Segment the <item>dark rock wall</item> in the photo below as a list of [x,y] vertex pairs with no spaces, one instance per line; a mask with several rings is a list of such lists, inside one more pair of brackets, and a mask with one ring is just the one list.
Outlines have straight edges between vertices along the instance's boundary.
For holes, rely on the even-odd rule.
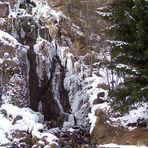
[[[65,113],[69,111],[70,107],[68,99],[68,92],[64,88],[63,83],[65,75],[65,71],[61,64],[58,56],[55,56],[51,62],[52,65],[50,73],[51,73],[50,79],[46,70],[43,71],[43,77],[40,82],[37,72],[37,68],[38,64],[36,60],[37,56],[34,50],[34,46],[37,42],[37,38],[40,37],[44,39],[50,43],[52,39],[48,29],[45,25],[44,21],[40,20],[36,20],[33,16],[27,15],[22,16],[20,11],[15,18],[11,17],[8,17],[9,11],[9,3],[2,2],[0,5],[0,12],[4,12],[0,14],[4,18],[5,22],[0,26],[2,30],[6,31],[19,41],[23,45],[25,45],[27,49],[26,54],[20,52],[19,58],[22,77],[24,78],[25,82],[26,92],[22,96],[27,99],[27,104],[25,103],[21,106],[29,106],[35,111],[39,111],[39,104],[42,103],[42,108],[41,112],[44,114],[45,120],[52,121],[51,126],[55,127],[56,125],[61,126],[63,123],[67,113]],[[27,8],[29,8],[37,6],[33,3],[20,3],[19,7],[27,10],[29,14],[31,14],[31,10]],[[12,8],[16,3],[18,7],[18,3],[14,1],[11,1],[10,4]],[[56,84],[56,91],[54,86],[52,84]],[[48,48],[43,50],[47,52]],[[5,76],[6,81],[9,79]],[[7,75],[10,76],[10,73]],[[16,72],[13,73],[16,74]]]

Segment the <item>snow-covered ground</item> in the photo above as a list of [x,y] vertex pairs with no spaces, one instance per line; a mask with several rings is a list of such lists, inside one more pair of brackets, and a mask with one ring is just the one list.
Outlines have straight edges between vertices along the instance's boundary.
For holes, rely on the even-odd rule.
[[[89,100],[91,108],[91,113],[88,114],[89,119],[92,124],[90,131],[91,133],[92,131],[94,126],[97,118],[95,115],[95,111],[98,109],[100,109],[106,112],[111,113],[112,110],[110,104],[107,102],[110,102],[108,95],[108,91],[106,90],[101,89],[103,88],[98,88],[98,84],[100,84],[105,83],[107,86],[107,82],[105,72],[102,68],[100,71],[100,73],[102,76],[103,77],[99,77],[94,74],[93,76],[86,79],[86,80],[91,88],[87,92],[89,95]],[[135,109],[132,110],[128,113],[122,116],[116,117],[115,117],[112,115],[110,115],[110,117],[108,121],[106,122],[112,126],[117,127],[123,127],[128,129],[131,130],[135,129],[136,127],[137,126],[133,127],[128,126],[129,123],[137,123],[138,120],[142,119],[146,121],[147,119],[148,121],[148,113],[147,109],[148,107],[147,103],[141,103],[143,104],[139,104],[135,105]],[[103,92],[105,93],[104,97],[100,97],[103,101],[104,99],[104,103],[96,104],[98,105],[93,105],[93,102],[96,98],[97,100],[97,95],[99,92]]]
[[13,142],[15,141],[16,143],[18,139],[18,141],[21,140],[14,137],[13,138],[13,133],[15,133],[18,129],[18,131],[27,132],[33,136],[31,137],[37,137],[35,138],[42,139],[44,136],[46,140],[50,144],[58,139],[57,138],[57,137],[47,131],[44,131],[44,126],[43,121],[44,123],[44,118],[42,114],[41,113],[32,111],[30,108],[18,108],[18,107],[11,104],[3,104],[0,109],[0,145],[8,144]]
[[140,146],[128,145],[123,145],[111,144],[113,143],[110,144],[100,145],[96,148],[147,148],[147,146],[142,146],[138,145]]

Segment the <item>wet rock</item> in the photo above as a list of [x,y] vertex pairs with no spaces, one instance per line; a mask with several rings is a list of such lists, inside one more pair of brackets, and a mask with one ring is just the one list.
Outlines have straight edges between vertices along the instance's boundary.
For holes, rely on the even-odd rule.
[[109,90],[110,88],[110,86],[104,83],[100,84],[98,84],[98,88],[101,88],[105,90]]
[[98,98],[93,101],[93,105],[104,103],[105,101],[100,98]]
[[3,109],[1,111],[0,110],[1,114],[3,114],[3,116],[7,118],[7,111]]
[[26,136],[27,134],[24,132],[17,130],[13,133],[12,134],[13,138],[20,139]]
[[61,148],[74,148],[70,145],[66,145]]
[[77,148],[95,148],[95,146],[91,146],[86,144],[87,145],[77,145]]
[[11,136],[12,136],[12,139],[8,139],[11,140],[11,144],[12,148],[14,147],[15,144],[15,147],[19,147],[17,148],[22,147],[26,147],[27,148],[31,147],[31,135],[28,134],[28,133],[21,131],[17,130],[13,132]]
[[142,119],[138,119],[137,122],[137,126],[140,127],[147,127],[148,125],[148,120]]
[[[105,95],[105,92],[99,92],[97,95],[97,100],[96,98],[93,102],[93,105],[98,104],[104,103],[106,100],[102,99],[102,97],[106,96]],[[100,98],[100,97],[101,97],[101,98]]]
[[127,126],[130,127],[138,127],[136,126],[141,127],[145,127],[146,129],[148,122],[148,121],[147,121],[144,119],[138,119],[137,122],[132,123],[128,123]]
[[105,96],[105,92],[99,92],[97,95],[98,98],[103,97]]
[[22,116],[17,115],[15,119],[13,120],[12,125],[14,125],[17,121],[22,119]]
[[64,132],[60,134],[59,143],[60,147],[70,148],[72,147],[77,148],[79,144],[80,145],[86,144],[90,145],[91,141],[91,139],[88,128],[87,127],[79,126],[74,126],[73,128],[73,132],[67,131]]

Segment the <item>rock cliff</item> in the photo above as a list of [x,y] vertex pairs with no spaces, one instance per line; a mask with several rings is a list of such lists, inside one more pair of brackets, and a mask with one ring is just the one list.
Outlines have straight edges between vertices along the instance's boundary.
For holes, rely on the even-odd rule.
[[30,147],[35,148],[44,147],[59,148],[57,147],[70,148],[93,148],[100,144],[110,143],[127,144],[141,144],[148,145],[147,140],[147,132],[140,127],[132,131],[128,131],[125,127],[112,127],[113,121],[112,112],[109,105],[110,101],[108,97],[108,92],[111,86],[111,71],[103,64],[109,60],[108,50],[109,46],[106,43],[106,37],[102,30],[110,24],[105,21],[96,14],[97,8],[105,6],[109,0],[88,0],[84,1],[76,0],[11,0],[0,0],[0,105],[0,119],[7,123],[5,126],[0,123],[0,146],[9,147]]

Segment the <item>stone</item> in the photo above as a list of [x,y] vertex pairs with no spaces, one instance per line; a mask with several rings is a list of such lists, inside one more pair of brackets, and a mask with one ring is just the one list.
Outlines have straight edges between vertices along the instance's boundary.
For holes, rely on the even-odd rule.
[[9,3],[5,2],[0,2],[0,17],[3,18],[7,17],[9,14]]
[[1,115],[2,113],[4,117],[8,117],[6,116],[8,115],[6,110],[2,109],[0,112],[1,112]]
[[21,131],[17,130],[12,133],[12,137],[13,139],[17,139],[19,142],[20,143],[24,144],[25,145],[31,145],[31,135],[26,133],[26,132]]
[[12,125],[14,125],[17,121],[22,119],[22,116],[18,115],[17,115],[15,119],[13,120]]
[[105,90],[110,90],[110,86],[104,83],[100,83],[102,84],[98,84],[98,88],[101,88]]
[[98,144],[115,143],[122,145],[124,144],[131,145],[148,145],[148,143],[147,138],[148,134],[147,130],[144,130],[144,128],[139,128],[139,127],[131,131],[128,130],[122,127],[113,127],[105,122],[108,120],[107,113],[99,109],[97,110],[96,110],[95,114],[97,117],[96,123],[91,135],[92,141],[94,143]]
[[95,115],[98,117],[97,121],[100,125],[100,123],[104,123],[107,119],[107,113],[100,109],[98,109],[95,111]]
[[41,141],[39,141],[35,144],[37,147],[38,148],[42,148],[46,145],[45,144],[44,142],[40,140]]
[[80,148],[94,148],[92,146],[88,145],[81,145]]
[[51,145],[50,143],[50,148],[59,148],[57,144],[53,143]]
[[74,148],[70,145],[66,145],[61,148]]
[[105,101],[100,98],[98,98],[93,101],[93,105],[104,103]]
[[63,5],[62,1],[60,0],[49,0],[47,1],[50,6],[55,7],[61,7],[59,6]]
[[100,97],[104,97],[105,96],[105,92],[99,92],[97,95],[98,99]]
[[0,0],[2,2],[6,2],[10,4],[11,8],[13,8],[16,3],[17,5],[18,1],[19,0]]

